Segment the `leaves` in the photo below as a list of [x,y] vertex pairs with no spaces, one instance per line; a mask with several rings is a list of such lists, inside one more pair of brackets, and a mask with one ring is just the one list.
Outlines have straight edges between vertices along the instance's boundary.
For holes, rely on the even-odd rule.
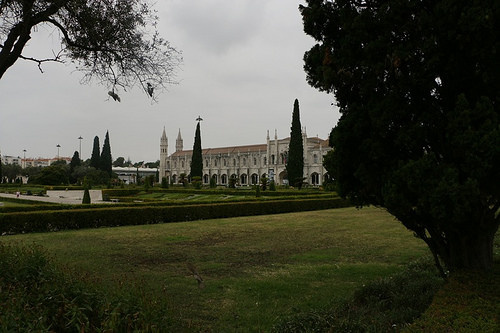
[[[450,266],[468,265],[470,257],[463,245],[475,238],[494,235],[500,223],[495,215],[500,206],[500,146],[500,119],[498,103],[500,99],[500,58],[497,53],[500,48],[499,18],[500,6],[494,1],[443,0],[439,1],[328,1],[308,0],[307,7],[301,6],[305,31],[319,42],[304,55],[308,83],[322,91],[334,92],[342,115],[330,138],[334,149],[326,161],[329,172],[335,177],[341,195],[352,199],[359,205],[371,204],[384,206],[406,226],[428,241],[429,233],[441,258]],[[476,247],[474,256],[492,257]],[[462,254],[465,262],[460,263]]]
[[[161,37],[156,29],[158,17],[152,8],[143,0],[126,1],[122,0],[72,0],[50,1],[32,0],[26,1],[14,0],[2,3],[0,10],[0,76],[20,58],[37,62],[39,66],[46,61],[59,61],[70,60],[76,64],[78,69],[84,73],[83,82],[87,83],[95,81],[108,87],[113,93],[113,98],[117,101],[115,90],[124,90],[138,85],[154,99],[156,94],[164,90],[168,84],[175,83],[175,70],[182,60],[180,53]],[[41,24],[47,24],[56,28],[61,34],[62,50],[52,59],[39,59],[23,56],[22,51],[30,37],[30,30]],[[154,89],[148,90],[148,82]]]

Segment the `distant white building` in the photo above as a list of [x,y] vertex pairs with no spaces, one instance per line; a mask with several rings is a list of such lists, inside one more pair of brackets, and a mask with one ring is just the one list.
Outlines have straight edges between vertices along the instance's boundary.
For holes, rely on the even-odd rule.
[[5,165],[9,164],[14,165],[22,165],[22,158],[18,156],[18,157],[11,156],[5,155],[1,155],[1,163]]
[[[203,167],[203,175],[202,180],[203,184],[209,184],[212,177],[217,185],[227,185],[230,178],[234,177],[238,180],[238,184],[244,186],[248,185],[259,184],[261,176],[265,176],[279,184],[286,184],[286,163],[289,147],[290,137],[278,139],[276,130],[274,139],[270,139],[268,130],[266,143],[250,145],[202,149]],[[164,128],[160,141],[160,164],[159,175],[160,179],[164,177],[170,182],[178,183],[181,174],[189,175],[192,155],[192,150],[183,150],[183,140],[179,129],[176,141],[176,151],[168,156],[168,139]],[[309,184],[315,186],[322,185],[328,175],[323,166],[323,156],[332,149],[328,146],[328,141],[315,137],[307,138],[306,131],[303,129],[304,163],[304,177]]]
[[45,167],[50,165],[55,162],[60,160],[64,160],[68,163],[71,163],[71,158],[67,157],[43,158],[27,158],[17,157],[5,155],[1,155],[1,160],[2,164],[7,165],[7,164],[14,165],[18,165],[23,168],[30,167]]
[[155,175],[158,171],[157,169],[147,168],[125,167],[112,167],[112,171],[117,174],[118,178],[126,184],[137,184],[137,176],[141,177],[142,179],[146,177],[151,175]]

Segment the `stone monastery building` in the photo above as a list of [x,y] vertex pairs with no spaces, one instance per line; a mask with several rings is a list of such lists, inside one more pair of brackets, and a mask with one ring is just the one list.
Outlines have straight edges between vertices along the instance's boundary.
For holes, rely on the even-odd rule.
[[[210,183],[210,179],[214,178],[217,185],[227,185],[230,178],[235,177],[239,185],[244,186],[259,184],[261,176],[265,176],[279,184],[287,184],[286,175],[286,160],[289,147],[290,138],[278,139],[276,130],[273,141],[270,137],[268,130],[266,143],[250,145],[202,149],[203,167],[203,174],[202,181],[205,185]],[[180,130],[176,139],[175,152],[168,156],[168,139],[164,128],[160,141],[160,168],[159,172],[160,180],[163,176],[171,183],[178,183],[181,174],[189,175],[192,155],[193,150],[183,150],[183,141]],[[319,186],[329,177],[323,166],[323,156],[332,148],[328,146],[328,141],[315,137],[308,138],[303,129],[304,165],[304,177],[309,185]]]

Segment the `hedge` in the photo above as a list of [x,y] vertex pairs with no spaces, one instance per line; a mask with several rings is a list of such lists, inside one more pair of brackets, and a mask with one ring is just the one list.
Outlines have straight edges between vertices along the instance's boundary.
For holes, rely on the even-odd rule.
[[175,206],[149,206],[127,207],[111,207],[96,209],[81,209],[23,212],[0,214],[0,234],[4,235],[9,234],[37,232],[46,232],[64,230],[90,228],[133,225],[150,224],[233,217],[284,213],[328,209],[351,206],[348,201],[340,199],[305,199],[297,200],[246,202],[189,205]]
[[[200,194],[217,194],[240,195],[255,195],[255,189],[250,186],[243,189],[230,189],[226,188],[220,189],[206,189],[184,188],[172,188],[166,189],[157,187],[151,188],[147,191],[139,187],[131,189],[102,189],[102,194],[111,197],[119,197],[136,195],[142,192],[167,193],[177,193]],[[271,191],[261,191],[261,196],[298,196],[317,195],[325,192],[315,189],[310,190],[306,189],[301,190]]]
[[[133,207],[142,206],[176,206],[181,205],[183,206],[205,204],[214,204],[234,202],[240,202],[259,201],[263,198],[251,197],[236,197],[227,199],[201,200],[162,200],[132,197],[120,197],[119,202],[112,203],[112,202],[107,203],[91,204],[91,206],[87,206],[84,208],[100,209],[121,206]],[[4,206],[0,207],[0,213],[27,212],[36,211],[59,210],[82,209],[82,204],[63,204],[48,202],[41,202],[33,200],[28,200],[12,198],[2,198],[2,201],[30,204],[25,206]],[[331,194],[317,194],[306,197],[309,199],[338,199],[338,197]],[[283,196],[281,197],[275,197],[271,200],[300,200],[303,199],[292,196]]]

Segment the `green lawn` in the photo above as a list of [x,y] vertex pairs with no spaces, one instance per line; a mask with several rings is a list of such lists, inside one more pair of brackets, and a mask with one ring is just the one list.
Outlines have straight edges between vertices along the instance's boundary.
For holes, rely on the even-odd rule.
[[[38,243],[44,246],[56,261],[70,270],[110,292],[125,288],[141,294],[149,301],[151,306],[163,308],[169,318],[169,331],[205,331],[228,332],[267,331],[279,317],[303,311],[327,308],[336,301],[350,296],[355,290],[368,281],[400,271],[408,261],[429,255],[426,246],[383,210],[373,208],[332,210],[153,225],[9,236],[0,238],[0,242]],[[188,268],[188,264],[194,265],[204,279],[205,287],[200,289]]]

